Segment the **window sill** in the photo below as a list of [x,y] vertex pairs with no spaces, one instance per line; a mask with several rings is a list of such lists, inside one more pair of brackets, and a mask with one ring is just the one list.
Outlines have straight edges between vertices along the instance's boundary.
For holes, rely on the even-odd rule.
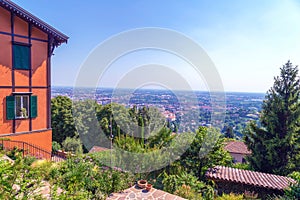
[[29,117],[17,117],[14,119],[19,120],[29,119]]

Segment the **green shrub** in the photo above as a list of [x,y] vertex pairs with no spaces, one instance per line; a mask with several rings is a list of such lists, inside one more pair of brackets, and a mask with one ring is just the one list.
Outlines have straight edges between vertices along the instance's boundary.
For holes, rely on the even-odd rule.
[[82,154],[83,152],[82,144],[80,139],[79,138],[75,138],[67,137],[63,142],[62,144],[63,150],[76,154]]
[[11,159],[16,160],[17,158],[22,156],[22,150],[21,150],[16,147],[15,146],[12,150],[7,152],[6,155],[11,158]]
[[61,150],[61,146],[58,142],[54,141],[52,143],[52,151],[56,152],[55,151]]
[[179,186],[175,192],[174,193],[174,194],[187,199],[195,200],[199,200],[203,199],[201,194],[198,193],[189,186],[187,185],[181,185],[183,186]]
[[60,187],[66,192],[60,195],[58,199],[68,199],[67,197],[75,199],[96,199],[101,197],[107,197],[110,193],[114,192],[118,192],[128,188],[130,186],[129,183],[133,183],[134,179],[133,175],[129,173],[122,172],[115,169],[111,169],[97,164],[92,157],[84,155],[85,156],[80,156],[72,157],[63,162],[57,167],[54,168],[50,171],[51,183]]
[[234,168],[246,170],[251,170],[251,168],[249,164],[245,163],[235,163],[230,166],[233,168]]
[[41,186],[41,181],[43,177],[39,175],[35,169],[33,169],[28,165],[24,163],[24,160],[21,155],[17,151],[13,151],[11,154],[15,157],[14,163],[10,163],[9,161],[3,160],[0,161],[0,199],[25,199],[23,198],[32,199],[40,199],[40,195],[35,190]]
[[162,188],[166,191],[173,194],[185,194],[192,199],[194,198],[192,197],[197,197],[202,196],[204,200],[205,199],[213,199],[214,194],[214,190],[211,186],[207,185],[203,182],[198,180],[198,178],[184,171],[183,170],[180,174],[170,175],[164,172],[164,177],[162,182],[164,187]]
[[297,200],[295,199],[300,199],[300,172],[294,172],[289,175],[288,176],[294,179],[296,182],[295,184],[291,184],[289,188],[285,190],[285,197],[286,197],[293,200],[293,199]]
[[31,166],[33,162],[35,162],[37,159],[35,157],[31,156],[27,155],[29,156],[25,156],[23,161],[24,165],[29,166]]
[[218,197],[214,199],[216,200],[241,200],[245,199],[243,197],[243,195],[239,195],[232,193],[228,194],[223,194],[222,196],[218,196]]

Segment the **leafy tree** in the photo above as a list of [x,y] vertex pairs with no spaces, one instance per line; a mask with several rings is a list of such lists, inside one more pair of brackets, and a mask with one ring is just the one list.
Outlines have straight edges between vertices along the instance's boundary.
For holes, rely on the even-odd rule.
[[[206,171],[210,168],[217,165],[221,165],[226,166],[231,164],[232,159],[228,152],[224,150],[224,138],[221,137],[219,132],[216,129],[204,127],[199,127],[197,131],[193,141],[190,146],[185,153],[181,156],[180,160],[181,164],[185,167],[188,172],[191,172],[201,179],[203,178]],[[204,152],[203,156],[200,152]]]
[[[97,117],[100,123],[100,126],[102,130],[107,137],[110,137],[111,133],[111,129],[109,128],[112,128],[112,132],[114,136],[119,134],[117,133],[120,132],[120,134],[128,134],[132,132],[134,127],[129,126],[133,123],[132,122],[128,111],[123,105],[112,103],[106,105],[102,107],[97,112]],[[112,125],[112,127],[109,126]]]
[[75,126],[72,111],[72,100],[69,98],[65,96],[58,96],[56,97],[51,99],[51,116],[52,136],[52,140],[57,142],[60,144],[68,137],[73,137],[78,135]]
[[147,145],[151,148],[156,148],[160,149],[164,147],[168,147],[168,146],[172,140],[172,139],[176,137],[176,135],[173,135],[170,129],[166,127],[163,127],[158,133],[152,136],[147,139]]
[[300,171],[300,100],[300,85],[297,66],[293,66],[289,60],[280,70],[280,75],[274,78],[274,83],[271,89],[267,93],[262,106],[262,112],[260,118],[261,128],[256,123],[252,122],[245,131],[245,141],[248,147],[252,152],[252,156],[249,157],[249,161],[251,165],[255,170],[282,175],[286,175],[294,171]]
[[99,122],[97,117],[97,113],[101,110],[102,106],[98,104],[97,103],[96,101],[92,100],[85,100],[81,101],[75,101],[73,104],[74,121],[75,121],[78,134],[84,145],[85,151],[86,152],[94,146],[96,146],[109,147],[105,139],[106,139],[105,135],[101,134],[101,130]]
[[161,113],[156,107],[147,107],[145,106],[141,108],[137,109],[137,108],[138,107],[134,106],[133,107],[129,109],[129,114],[131,118],[131,121],[137,125],[139,127],[138,128],[134,130],[139,132],[134,134],[140,136],[143,134],[145,138],[147,138],[158,133],[163,126],[164,128],[164,126],[166,122],[165,118]]
[[83,152],[82,145],[82,144],[79,138],[73,138],[67,137],[65,141],[63,141],[62,146],[65,151],[71,152],[75,154],[81,154]]

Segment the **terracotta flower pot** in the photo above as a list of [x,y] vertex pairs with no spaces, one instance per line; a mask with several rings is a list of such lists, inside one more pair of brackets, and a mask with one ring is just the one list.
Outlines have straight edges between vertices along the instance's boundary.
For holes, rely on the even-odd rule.
[[137,183],[138,187],[142,189],[146,188],[147,182],[146,180],[139,180]]
[[152,184],[147,183],[149,184],[146,185],[146,190],[149,191],[152,189]]

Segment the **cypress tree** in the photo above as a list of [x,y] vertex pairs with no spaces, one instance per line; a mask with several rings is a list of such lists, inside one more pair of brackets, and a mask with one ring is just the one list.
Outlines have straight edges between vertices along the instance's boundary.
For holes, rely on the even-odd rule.
[[245,141],[248,147],[252,151],[252,155],[248,158],[251,165],[255,170],[282,175],[286,175],[294,171],[300,171],[300,165],[300,104],[299,100],[300,94],[300,89],[298,71],[298,66],[293,66],[289,60],[280,70],[280,75],[274,78],[274,84],[267,93],[264,101],[263,102],[261,115],[260,119],[261,127],[254,123],[251,123],[245,131]]

